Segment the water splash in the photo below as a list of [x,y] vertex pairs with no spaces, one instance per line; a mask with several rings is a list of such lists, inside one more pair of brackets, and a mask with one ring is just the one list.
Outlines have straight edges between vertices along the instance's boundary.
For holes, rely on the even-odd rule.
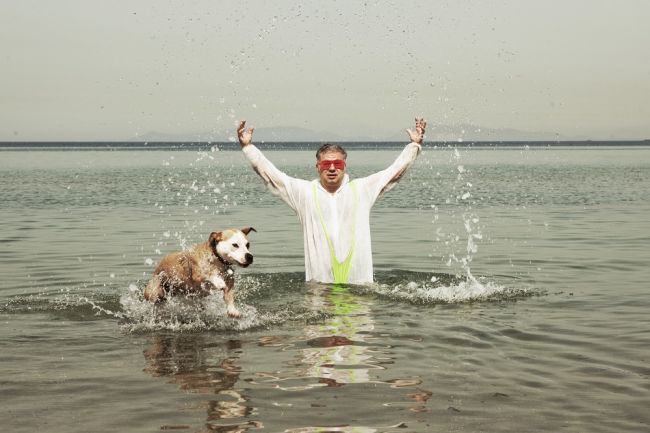
[[429,281],[410,281],[406,283],[391,285],[380,284],[375,286],[374,293],[395,300],[404,301],[415,304],[456,304],[486,301],[513,299],[533,295],[532,291],[525,289],[511,289],[493,282],[486,281],[482,282],[474,278],[471,278],[454,285],[439,285]]
[[509,287],[490,280],[484,277],[479,278],[441,274],[418,273],[406,271],[393,270],[393,271],[377,273],[378,283],[360,289],[360,291],[397,301],[423,305],[450,304],[457,304],[510,300],[533,296],[541,292],[532,288],[516,287]]
[[[49,292],[11,297],[0,304],[0,314],[46,314],[64,320],[83,322],[99,320],[114,320],[123,333],[196,332],[214,331],[235,333],[258,329],[265,329],[290,323],[300,326],[323,323],[339,313],[321,308],[318,302],[314,303],[314,283],[305,283],[300,273],[273,273],[269,274],[250,274],[238,280],[237,306],[242,314],[242,319],[229,318],[221,293],[216,293],[203,299],[172,298],[166,304],[157,306],[145,300],[142,294],[142,284],[132,284],[127,288],[110,291],[89,291],[85,287],[81,293],[71,290],[54,293]],[[508,301],[540,294],[539,290],[507,287],[481,278],[460,277],[449,274],[434,274],[392,270],[376,272],[378,283],[365,286],[349,286],[351,302],[368,302],[377,297],[393,301],[424,305],[459,304],[478,302]],[[319,284],[321,288],[327,293],[328,285]]]
[[[170,299],[162,305],[154,305],[143,298],[141,288],[133,287],[120,297],[120,304],[123,311],[123,319],[120,324],[122,331],[129,333],[143,333],[164,331],[179,332],[222,331],[239,332],[281,325],[288,322],[310,323],[322,321],[329,316],[325,313],[313,310],[292,302],[286,302],[279,305],[262,305],[259,309],[247,302],[256,302],[264,298],[264,287],[268,279],[249,276],[238,281],[237,296],[237,306],[242,315],[238,320],[227,316],[227,309],[221,292],[216,292],[205,298],[195,299],[180,297]],[[271,277],[272,282],[277,280]]]
[[[441,209],[435,204],[430,205],[433,212],[432,223],[436,226],[433,239],[434,243],[441,243],[448,250],[441,255],[446,258],[443,263],[449,268],[457,266],[459,270],[459,275],[463,275],[475,284],[481,284],[473,275],[471,269],[471,262],[478,252],[478,244],[483,238],[479,215],[473,210],[473,184],[471,180],[471,171],[462,162],[462,155],[458,148],[453,147],[449,159],[449,163],[453,168],[454,176],[452,192],[445,200],[446,208],[450,218],[449,227],[445,229],[440,220]],[[460,221],[465,232],[461,235],[457,226]],[[464,239],[464,245],[460,245]],[[438,254],[431,254],[432,257]]]
[[212,330],[227,330],[240,331],[268,325],[274,322],[273,317],[266,317],[258,312],[256,308],[247,305],[239,306],[243,317],[239,319],[230,318],[227,314],[226,307],[221,297],[216,294],[204,299],[172,298],[162,305],[155,305],[143,299],[140,293],[131,293],[120,296],[120,303],[124,312],[125,319],[120,324],[122,331],[129,333],[138,333],[156,331],[165,331],[180,332]]
[[[181,161],[172,155],[161,163],[165,168],[165,175],[161,177],[159,171],[153,174],[150,182],[154,188],[161,192],[161,199],[153,204],[154,212],[159,216],[160,226],[159,231],[152,236],[158,240],[152,247],[160,256],[159,250],[186,249],[198,239],[203,240],[206,234],[206,222],[221,214],[227,213],[230,209],[237,206],[237,202],[228,193],[228,185],[221,172],[210,168],[214,166],[214,162],[220,155],[218,148],[214,147],[209,151],[197,151],[193,159],[189,161]],[[229,186],[235,186],[231,182]]]

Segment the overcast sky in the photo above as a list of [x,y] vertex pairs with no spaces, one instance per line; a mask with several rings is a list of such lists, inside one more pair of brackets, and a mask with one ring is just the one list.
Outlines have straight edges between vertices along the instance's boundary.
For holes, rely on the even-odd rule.
[[239,117],[258,127],[300,127],[315,131],[314,139],[331,136],[390,138],[410,125],[416,113],[425,116],[432,125],[474,125],[485,128],[557,133],[564,137],[650,139],[650,0],[559,0],[291,1],[39,0],[2,0],[0,18],[0,141],[59,140],[128,140],[160,134],[209,140],[225,140]]

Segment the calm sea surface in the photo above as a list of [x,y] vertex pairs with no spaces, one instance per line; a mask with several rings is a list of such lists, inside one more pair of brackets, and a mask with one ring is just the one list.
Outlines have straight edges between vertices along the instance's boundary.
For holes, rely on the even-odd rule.
[[[0,151],[0,424],[6,432],[151,432],[164,430],[207,432],[649,432],[650,423],[650,148],[522,148],[427,148],[399,185],[376,204],[371,218],[376,285],[342,288],[303,282],[302,234],[295,214],[277,198],[267,192],[239,151],[61,151]],[[142,299],[141,291],[161,256],[206,239],[210,231],[232,227],[255,226],[250,238],[256,263],[237,273],[237,304],[245,316],[239,321],[226,318],[223,303],[217,295],[200,304],[177,300],[158,312]],[[353,178],[384,169],[400,152],[396,149],[351,151],[347,162]],[[268,150],[265,154],[289,175],[314,178],[312,151]]]

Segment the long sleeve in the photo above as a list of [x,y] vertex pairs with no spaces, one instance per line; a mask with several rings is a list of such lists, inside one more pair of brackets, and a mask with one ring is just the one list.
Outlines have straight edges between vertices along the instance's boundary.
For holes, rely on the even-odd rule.
[[268,188],[273,194],[278,196],[286,203],[297,213],[299,213],[300,190],[299,184],[307,181],[294,178],[289,176],[277,168],[272,162],[268,160],[258,148],[251,143],[242,149],[244,154],[247,158],[255,171],[263,180]]
[[418,156],[421,150],[421,145],[411,141],[403,150],[393,163],[387,168],[381,171],[368,176],[359,180],[363,185],[369,196],[372,204],[380,196],[394,187]]

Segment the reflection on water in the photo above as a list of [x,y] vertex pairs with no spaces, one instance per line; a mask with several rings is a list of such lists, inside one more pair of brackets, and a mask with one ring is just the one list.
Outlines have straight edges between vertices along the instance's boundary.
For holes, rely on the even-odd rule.
[[[308,284],[305,301],[314,310],[326,312],[327,319],[321,323],[306,325],[299,336],[292,342],[283,341],[275,337],[268,336],[258,339],[259,346],[274,347],[285,346],[285,350],[293,349],[295,353],[292,359],[286,361],[277,372],[258,372],[257,382],[286,393],[299,393],[320,387],[335,388],[344,388],[367,384],[372,384],[374,388],[364,387],[352,393],[360,393],[362,399],[369,399],[368,390],[381,393],[379,386],[395,389],[403,388],[406,392],[401,396],[404,402],[412,402],[410,410],[416,412],[425,412],[427,401],[432,394],[430,391],[418,388],[422,381],[420,377],[401,378],[386,380],[381,379],[388,369],[395,365],[395,354],[390,347],[382,347],[380,338],[376,335],[374,318],[372,313],[373,301],[371,297],[355,295],[345,286],[327,286],[319,284]],[[285,430],[289,432],[375,432],[376,428],[368,426],[326,423]],[[331,421],[341,419],[341,414],[328,409],[329,417],[311,417],[312,422],[319,418]],[[317,400],[311,403],[311,408],[328,408],[323,401]],[[399,428],[396,426],[384,426],[384,428]]]
[[369,371],[373,368],[381,368],[373,364],[373,357],[365,343],[368,333],[374,329],[373,319],[369,312],[370,307],[369,302],[353,295],[344,287],[339,286],[329,287],[314,285],[308,295],[314,309],[325,310],[332,313],[332,318],[323,324],[313,325],[305,327],[304,331],[309,347],[302,349],[302,363],[305,367],[304,376],[319,378],[319,382],[331,386],[340,386],[351,383],[361,383],[370,381]]
[[[170,333],[149,335],[144,353],[146,364],[144,371],[153,377],[166,378],[183,392],[204,395],[205,431],[243,432],[253,428],[262,428],[262,414],[272,421],[274,417],[264,413],[265,407],[273,411],[290,410],[297,403],[279,403],[278,393],[287,396],[286,400],[293,401],[292,394],[302,399],[303,392],[318,389],[333,389],[329,398],[335,398],[348,387],[362,387],[349,390],[360,398],[371,400],[384,392],[384,404],[388,406],[398,404],[413,412],[428,412],[427,403],[433,392],[421,388],[422,379],[418,376],[385,379],[389,369],[395,370],[396,355],[390,346],[383,345],[375,330],[375,321],[372,310],[374,298],[354,294],[346,287],[308,284],[303,301],[311,310],[322,312],[325,319],[318,323],[307,324],[299,330],[299,334],[290,336],[266,335],[256,337],[250,347],[244,339],[225,339],[205,333],[197,334]],[[338,412],[333,403],[326,402],[311,394],[306,394],[310,400],[309,407],[320,412],[320,416],[307,415],[300,420],[301,427],[287,429],[286,420],[284,432],[374,432],[379,427],[354,425],[349,418]],[[273,369],[273,352],[279,351],[291,353]],[[183,429],[191,427],[162,425],[162,429]],[[400,428],[397,424],[380,426],[385,429]],[[389,396],[391,389],[397,391],[401,397]],[[245,354],[256,359],[244,362]],[[250,362],[258,365],[245,371]],[[290,425],[297,426],[295,420]]]
[[[253,409],[248,403],[248,399],[235,386],[239,379],[241,371],[238,354],[241,348],[241,342],[237,340],[230,340],[221,345],[210,344],[203,335],[156,335],[148,337],[149,343],[143,354],[147,363],[144,371],[155,377],[167,377],[184,392],[212,395],[206,402],[206,431],[233,432],[243,432],[252,427],[260,427],[261,423],[254,421],[242,421],[241,418],[247,417],[253,413]],[[173,429],[181,429],[183,426],[161,426],[162,430]]]

